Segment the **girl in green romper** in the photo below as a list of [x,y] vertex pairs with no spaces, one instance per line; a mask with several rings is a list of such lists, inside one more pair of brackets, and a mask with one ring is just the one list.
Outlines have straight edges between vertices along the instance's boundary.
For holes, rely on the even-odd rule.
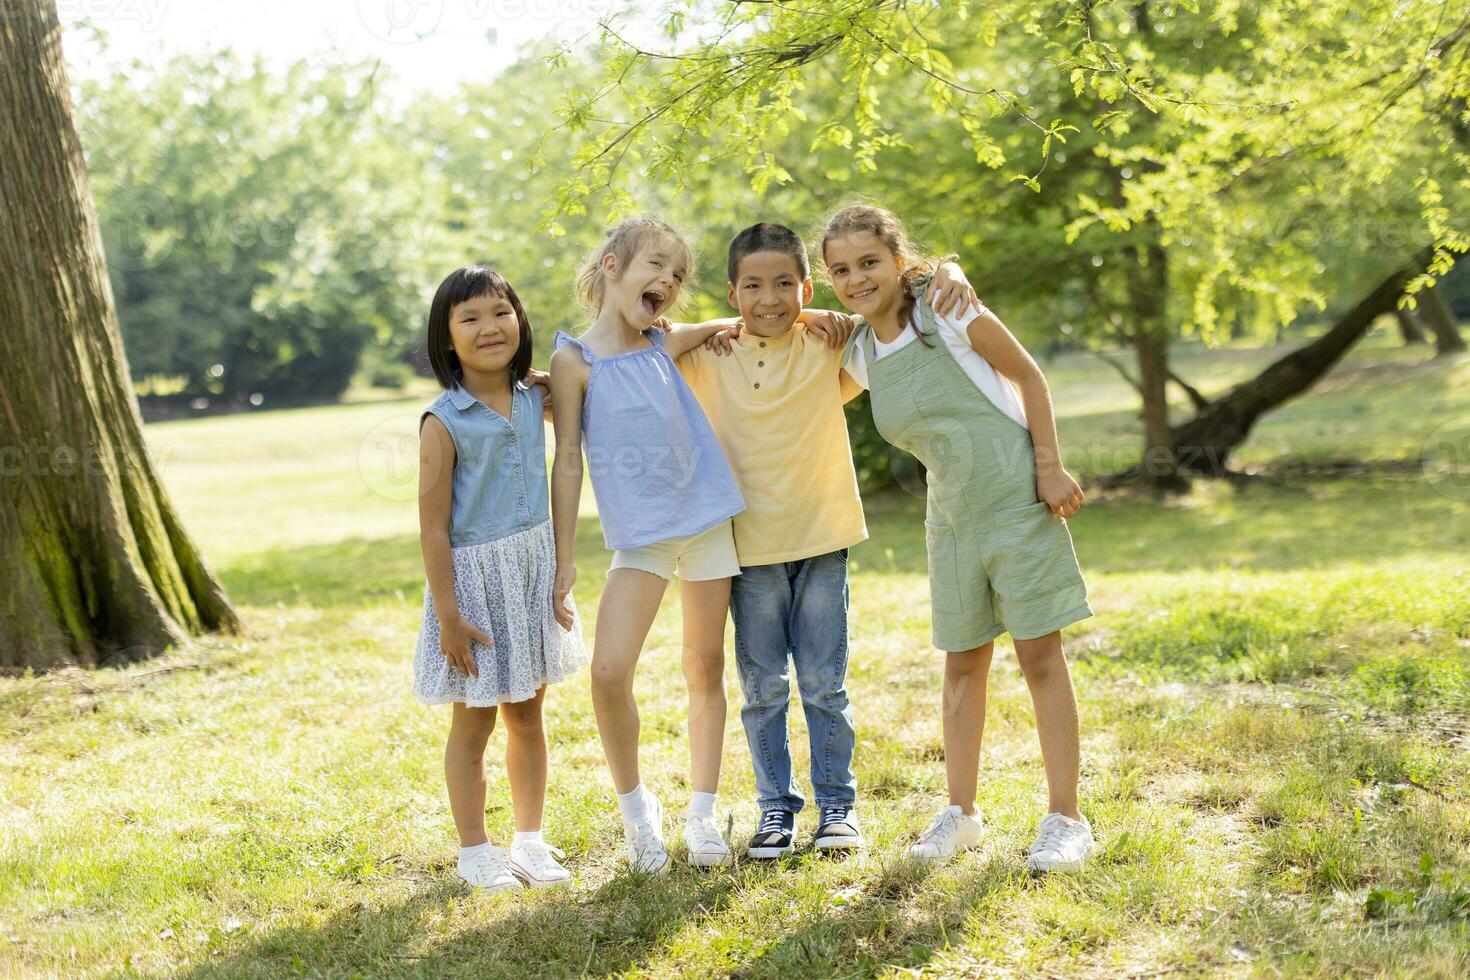
[[[895,216],[881,208],[854,204],[839,211],[827,223],[821,250],[838,299],[862,319],[849,342],[848,372],[861,382],[865,368],[875,425],[887,441],[919,458],[929,472],[925,526],[931,593],[933,642],[948,654],[942,704],[949,800],[910,850],[920,860],[942,860],[979,842],[981,825],[975,802],[987,676],[996,636],[1008,630],[1033,699],[1049,791],[1048,812],[1027,857],[1036,872],[1080,867],[1093,848],[1092,829],[1076,805],[1079,747],[1076,702],[1058,631],[1092,614],[1065,520],[1077,512],[1084,494],[1061,464],[1048,388],[1039,367],[993,314],[972,311],[942,325],[923,296],[930,266],[914,251]],[[975,375],[993,371],[1017,384],[1027,424],[999,409]]]

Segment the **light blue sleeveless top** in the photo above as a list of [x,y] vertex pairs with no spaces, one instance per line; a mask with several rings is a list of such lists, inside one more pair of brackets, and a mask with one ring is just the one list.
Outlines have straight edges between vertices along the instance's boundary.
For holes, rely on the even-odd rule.
[[604,358],[596,356],[583,342],[563,332],[556,333],[555,346],[574,345],[591,367],[582,413],[583,443],[607,548],[615,550],[638,548],[663,540],[700,533],[741,512],[746,506],[728,462],[698,401],[664,347],[664,333],[652,328],[644,332],[653,346]]
[[449,535],[452,548],[480,544],[527,530],[549,520],[543,396],[540,387],[516,385],[513,391],[511,415],[509,421],[457,384],[439,396],[419,417],[432,414],[443,423],[453,439],[456,455],[451,488],[452,497]]

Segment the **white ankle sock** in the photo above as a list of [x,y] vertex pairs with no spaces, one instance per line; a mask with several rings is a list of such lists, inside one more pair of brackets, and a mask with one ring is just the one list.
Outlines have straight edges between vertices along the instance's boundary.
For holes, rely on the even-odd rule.
[[479,854],[490,849],[491,844],[487,841],[480,844],[467,847],[460,847],[459,863],[460,867],[466,867]]
[[689,808],[690,815],[697,815],[711,819],[715,817],[717,798],[717,793],[705,793],[696,791],[692,793]]
[[513,840],[513,845],[536,843],[540,844],[544,843],[543,833],[540,829],[533,831],[519,831],[515,832]]
[[618,804],[624,821],[630,823],[636,823],[646,819],[647,810],[643,787],[641,783],[628,793],[621,793],[617,795]]

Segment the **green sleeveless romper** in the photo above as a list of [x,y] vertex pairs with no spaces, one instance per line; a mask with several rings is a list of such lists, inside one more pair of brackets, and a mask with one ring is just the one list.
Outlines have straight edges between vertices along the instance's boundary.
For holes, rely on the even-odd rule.
[[874,424],[886,441],[918,458],[927,469],[926,537],[931,595],[933,644],[952,653],[981,646],[1007,630],[1017,639],[1034,639],[1093,615],[1066,523],[1037,498],[1034,447],[1028,430],[993,404],[968,376],[939,335],[932,307],[924,300],[925,281],[913,289],[922,335],[899,350],[877,359],[871,325],[863,321],[850,341],[864,346]]

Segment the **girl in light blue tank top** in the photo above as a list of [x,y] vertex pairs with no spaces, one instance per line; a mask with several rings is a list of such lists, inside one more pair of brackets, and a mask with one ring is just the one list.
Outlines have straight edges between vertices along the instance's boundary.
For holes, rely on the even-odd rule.
[[614,553],[599,607],[592,668],[594,705],[624,825],[627,859],[637,870],[656,874],[668,870],[670,859],[662,839],[662,805],[640,782],[637,747],[639,717],[631,695],[633,672],[669,579],[677,572],[684,611],[683,672],[689,695],[693,792],[683,829],[691,863],[707,866],[729,863],[732,857],[713,818],[726,714],[723,684],[724,630],[732,575],[739,573],[730,518],[745,508],[734,474],[700,406],[674,363],[680,354],[705,341],[723,326],[717,322],[664,332],[656,321],[676,304],[693,259],[688,246],[672,227],[654,218],[623,221],[588,258],[577,281],[580,295],[597,319],[580,339],[558,333],[551,368],[557,447],[552,479],[552,508],[557,562],[555,606],[559,609],[575,583],[574,546],[585,452],[606,544]]
[[745,508],[733,472],[699,403],[667,350],[663,331],[654,327],[642,332],[650,346],[600,359],[585,342],[558,331],[554,346],[574,345],[590,368],[581,416],[585,452],[606,545],[611,550],[636,549],[667,539],[695,535],[727,520]]

